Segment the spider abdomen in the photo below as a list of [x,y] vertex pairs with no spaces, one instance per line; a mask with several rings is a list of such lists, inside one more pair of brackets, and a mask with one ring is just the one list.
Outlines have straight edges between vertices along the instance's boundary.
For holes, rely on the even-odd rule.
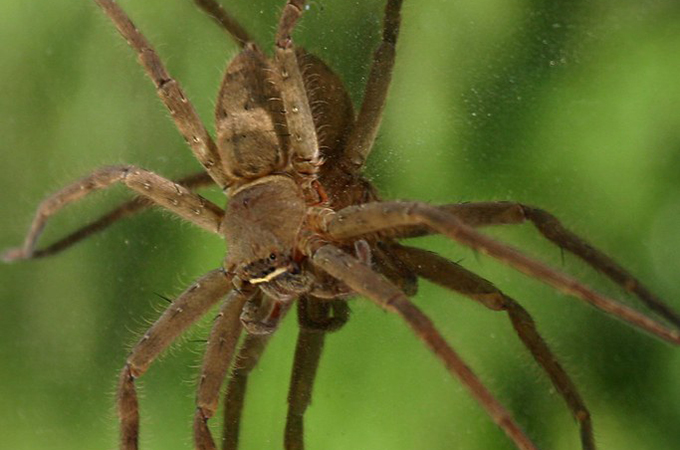
[[265,56],[253,45],[248,45],[229,64],[220,89],[216,107],[217,144],[224,169],[236,178],[255,179],[283,169],[286,164],[285,139],[285,120],[277,116],[282,114],[282,108],[276,100],[280,97],[276,88],[276,84],[269,79],[274,75]]

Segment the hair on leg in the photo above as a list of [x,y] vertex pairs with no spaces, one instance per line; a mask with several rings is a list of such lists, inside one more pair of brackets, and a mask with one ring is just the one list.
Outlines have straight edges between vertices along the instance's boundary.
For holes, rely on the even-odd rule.
[[153,48],[118,4],[112,0],[95,0],[105,13],[112,21],[120,33],[137,54],[139,61],[156,87],[157,93],[169,111],[178,129],[192,150],[197,159],[219,186],[225,188],[233,181],[223,168],[218,150],[212,138],[201,121],[193,106],[184,93],[178,82],[171,77]]
[[255,294],[255,288],[249,285],[245,291],[234,289],[227,297],[212,327],[203,361],[196,401],[197,407],[194,424],[194,436],[196,448],[202,450],[212,450],[216,448],[208,427],[207,422],[214,414],[217,409],[221,387],[232,360],[242,328],[240,316],[244,303]]
[[286,421],[284,440],[284,447],[288,450],[304,450],[304,415],[311,402],[313,388],[327,333],[336,331],[346,323],[348,310],[345,300],[325,300],[312,297],[303,297],[298,300],[298,320],[300,327],[297,340],[292,373],[288,397],[288,411]]
[[290,135],[290,161],[295,171],[304,175],[312,175],[316,173],[321,163],[318,140],[311,110],[298,60],[293,44],[291,35],[297,21],[301,17],[305,2],[304,0],[289,0],[282,12],[276,37],[275,55],[276,79],[280,89],[280,93],[288,131]]
[[216,0],[194,0],[197,5],[207,14],[213,18],[235,41],[242,48],[249,42],[253,42],[252,38],[248,32],[241,26],[239,22],[226,12],[224,8]]
[[520,449],[536,449],[536,447],[521,429],[506,410],[481,382],[467,365],[443,338],[430,319],[408,300],[407,296],[384,278],[356,259],[333,246],[326,244],[317,249],[312,248],[308,249],[314,264],[346,284],[358,294],[365,296],[381,307],[402,317],[414,332],[433,352],[444,364],[451,375],[459,379],[464,386],[485,410],[492,419]]
[[536,328],[535,322],[530,315],[520,304],[497,289],[492,283],[457,264],[432,252],[412,247],[393,245],[388,250],[395,255],[417,275],[470,298],[495,311],[505,311],[520,339],[549,377],[556,390],[560,393],[580,427],[581,440],[583,450],[595,450],[595,443],[590,414],[576,387]]
[[387,0],[383,22],[383,30],[381,43],[375,52],[361,107],[354,127],[348,140],[343,164],[347,170],[356,173],[362,168],[374,144],[380,125],[389,88],[396,55],[396,44],[399,32],[401,8],[403,0]]
[[[546,211],[535,207],[513,202],[478,202],[459,204],[444,205],[437,207],[454,215],[468,226],[479,227],[494,225],[521,224],[530,221],[543,236],[559,247],[577,256],[589,265],[609,278],[624,289],[636,296],[650,309],[666,319],[680,329],[680,315],[656,296],[635,277],[610,257],[598,249],[589,244],[586,240],[568,229],[554,216]],[[416,237],[432,234],[433,230],[426,226],[416,225],[397,230],[389,236],[396,238]]]
[[81,199],[91,193],[108,187],[119,182],[147,198],[155,204],[171,211],[184,219],[209,231],[217,233],[224,213],[221,208],[204,198],[191,192],[186,188],[151,172],[131,166],[109,166],[98,169],[91,174],[72,184],[45,199],[38,207],[34,218],[22,247],[6,251],[2,256],[5,262],[23,259],[29,259],[34,257],[36,244],[49,218],[64,207]]
[[[120,220],[144,210],[154,205],[154,202],[142,196],[138,196],[119,205],[95,220],[53,243],[41,249],[34,249],[31,258],[33,259],[45,257],[53,255],[67,249],[81,241],[107,228]],[[177,184],[191,190],[210,184],[214,183],[207,173],[203,171],[198,173],[176,180]]]
[[221,269],[216,269],[202,277],[180,295],[164,312],[161,316],[144,335],[131,351],[121,373],[118,389],[117,407],[121,430],[121,450],[136,450],[138,446],[139,420],[138,403],[134,380],[144,374],[154,359],[162,352],[183,332],[194,323],[232,289],[231,278]]
[[267,345],[272,334],[246,334],[245,338],[234,362],[231,375],[228,382],[224,400],[224,419],[222,441],[222,450],[238,450],[240,426],[249,375],[258,363]]
[[452,214],[422,202],[397,202],[372,203],[347,207],[335,213],[324,213],[324,217],[319,217],[318,222],[322,229],[330,238],[342,240],[352,238],[382,230],[404,226],[424,225],[462,244],[495,258],[528,275],[544,282],[559,290],[583,300],[589,304],[673,344],[680,345],[680,331],[672,330],[655,320],[623,304],[594,291],[575,279],[527,256],[514,247],[499,242],[479,232],[464,223]]

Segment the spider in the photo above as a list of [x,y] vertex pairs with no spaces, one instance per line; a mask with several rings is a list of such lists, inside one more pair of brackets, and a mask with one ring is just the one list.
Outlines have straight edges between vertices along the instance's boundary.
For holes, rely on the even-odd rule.
[[[470,297],[489,309],[506,311],[521,338],[563,396],[580,425],[584,449],[595,447],[586,404],[537,332],[526,310],[486,281],[447,260],[424,251],[396,243],[399,238],[438,233],[501,260],[677,345],[678,333],[596,293],[572,279],[478,233],[471,227],[532,221],[552,242],[578,255],[629,290],[677,327],[678,317],[615,263],[561,226],[551,215],[538,209],[515,203],[480,203],[434,207],[418,202],[383,202],[360,171],[375,138],[389,82],[399,24],[401,1],[387,1],[382,43],[377,52],[364,100],[356,121],[340,80],[319,60],[292,45],[291,32],[303,9],[304,2],[287,2],[277,32],[274,58],[268,59],[224,11],[210,1],[199,2],[243,45],[243,50],[230,65],[217,102],[217,144],[213,144],[178,85],[170,78],[151,48],[114,2],[99,0],[100,5],[136,51],[178,126],[212,181],[224,188],[230,200],[226,214],[217,206],[188,190],[208,180],[203,173],[176,183],[132,166],[107,167],[50,197],[41,206],[23,247],[4,254],[8,260],[36,257],[55,252],[115,218],[146,205],[138,199],[97,224],[44,250],[33,250],[46,219],[63,206],[93,191],[120,181],[147,198],[199,226],[225,236],[230,250],[222,268],[208,274],[182,294],[134,348],[121,374],[118,404],[122,425],[122,448],[136,448],[138,420],[134,381],[174,338],[220,299],[227,296],[210,337],[199,387],[195,425],[196,447],[214,447],[206,422],[215,411],[220,385],[234,353],[241,325],[249,332],[240,350],[244,362],[233,374],[227,394],[227,413],[237,415],[227,422],[226,447],[234,445],[246,375],[285,312],[297,298],[302,329],[296,367],[291,388],[286,443],[291,448],[302,446],[302,416],[307,406],[324,334],[345,322],[345,300],[357,292],[400,316],[463,383],[519,448],[536,448],[527,436],[439,334],[430,321],[406,297],[415,293],[415,276],[429,279]],[[323,110],[324,104],[337,104],[337,108]]]

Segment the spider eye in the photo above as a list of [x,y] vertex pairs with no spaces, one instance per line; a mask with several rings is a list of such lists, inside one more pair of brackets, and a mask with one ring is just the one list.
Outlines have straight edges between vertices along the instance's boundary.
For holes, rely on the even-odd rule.
[[272,252],[269,256],[269,259],[273,261],[276,260],[276,255],[273,253]]

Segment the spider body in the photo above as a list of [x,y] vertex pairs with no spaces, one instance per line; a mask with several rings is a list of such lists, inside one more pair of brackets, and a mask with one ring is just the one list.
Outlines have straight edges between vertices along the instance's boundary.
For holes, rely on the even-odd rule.
[[[257,182],[253,185],[247,185],[234,196],[227,209],[231,214],[226,214],[222,226],[227,243],[233,250],[227,256],[224,267],[233,271],[238,263],[245,268],[260,261],[273,268],[278,268],[284,258],[278,257],[272,259],[269,255],[283,253],[289,259],[305,219],[307,206],[298,185],[285,175],[270,176],[265,182]],[[260,278],[255,273],[251,278]],[[247,238],[242,238],[247,230]]]
[[228,206],[222,228],[228,245],[232,250],[227,255],[224,264],[225,270],[235,273],[239,281],[256,285],[275,300],[288,302],[293,300],[309,290],[312,282],[308,274],[301,272],[302,255],[297,246],[303,231],[307,208],[300,188],[290,177],[283,175],[275,175],[243,186],[233,197]]
[[[326,299],[349,295],[350,290],[333,281],[318,282],[306,259],[304,246],[307,239],[320,238],[307,211],[314,207],[338,209],[379,199],[370,182],[359,175],[355,175],[341,164],[344,143],[341,138],[347,135],[353,120],[351,102],[340,80],[321,60],[299,49],[294,52],[305,91],[310,97],[305,106],[289,103],[290,115],[298,115],[301,108],[316,104],[325,106],[325,112],[308,113],[314,124],[314,132],[310,133],[312,150],[307,158],[290,155],[296,143],[306,139],[296,130],[294,135],[290,133],[280,90],[287,71],[276,72],[276,61],[270,61],[255,44],[249,43],[229,64],[222,82],[215,111],[218,153],[224,169],[234,180],[227,190],[230,198],[221,227],[229,250],[224,263],[225,270],[236,274],[236,286],[244,282],[256,285],[271,299],[286,304],[304,294],[309,294]],[[322,288],[329,283],[335,286]]]
[[266,73],[274,73],[263,55],[254,45],[249,45],[236,56],[228,66],[218,97],[216,112],[217,143],[225,172],[229,172],[231,176],[240,179],[257,179],[278,171],[290,170],[282,144],[284,140],[281,132],[274,132],[278,126],[272,113],[271,99],[281,96],[274,90],[276,84],[265,79]]
[[[292,32],[304,9],[304,0],[288,0],[281,14],[272,59],[265,57],[245,31],[212,0],[197,0],[239,43],[243,50],[229,63],[216,103],[216,140],[211,137],[177,82],[169,74],[153,49],[121,8],[113,0],[95,0],[136,53],[183,137],[206,172],[175,182],[133,165],[104,167],[46,199],[39,208],[23,246],[4,253],[5,260],[29,259],[57,252],[97,229],[89,228],[43,250],[35,246],[48,218],[64,206],[98,190],[120,182],[148,200],[225,239],[229,249],[221,267],[204,275],[175,300],[132,349],[120,373],[117,405],[123,450],[138,449],[139,407],[135,382],[179,335],[222,300],[208,339],[196,397],[193,444],[201,450],[217,448],[207,423],[218,409],[221,386],[230,371],[243,329],[244,338],[226,390],[223,449],[236,449],[247,376],[261,356],[268,338],[294,302],[298,302],[300,333],[288,401],[289,407],[284,440],[287,449],[303,448],[303,416],[309,403],[325,333],[339,329],[347,319],[346,299],[360,295],[401,318],[465,388],[518,449],[536,449],[536,445],[439,332],[431,320],[410,300],[421,277],[468,297],[490,310],[505,312],[520,341],[549,378],[579,426],[582,449],[596,448],[590,413],[575,385],[542,338],[527,310],[488,281],[441,256],[399,243],[401,238],[438,234],[492,257],[674,345],[680,344],[680,317],[613,260],[561,225],[552,215],[536,207],[514,202],[486,202],[435,206],[422,202],[383,202],[361,171],[377,134],[395,59],[402,0],[386,0],[381,43],[375,52],[365,94],[356,117],[349,97],[338,77],[321,60],[293,45]],[[584,260],[633,294],[673,326],[659,322],[593,290],[573,278],[477,231],[482,226],[516,224],[529,221],[552,243]],[[191,190],[212,181],[228,195],[229,202],[224,210]],[[104,227],[116,220],[103,220]]]

